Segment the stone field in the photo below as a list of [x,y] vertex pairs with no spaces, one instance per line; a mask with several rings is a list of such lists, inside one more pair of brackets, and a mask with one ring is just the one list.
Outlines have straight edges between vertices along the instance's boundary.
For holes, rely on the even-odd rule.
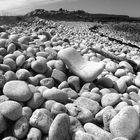
[[[124,43],[119,43],[115,41],[111,41],[108,37],[109,33],[107,32],[106,36],[90,30],[88,30],[96,24],[89,22],[76,22],[54,21],[37,18],[31,18],[29,20],[12,24],[0,26],[0,139],[3,140],[140,140],[140,51],[138,42],[131,42],[120,36],[117,34],[117,39],[123,41]],[[91,48],[97,49],[106,52],[106,56],[100,53],[94,52]],[[108,58],[107,54],[121,58],[121,61],[117,61],[112,58]],[[133,65],[125,60],[131,60],[136,64],[136,68],[134,69]],[[137,46],[137,48],[130,46],[127,42]],[[116,37],[115,33],[111,33],[111,37]],[[105,33],[103,29],[101,33]]]

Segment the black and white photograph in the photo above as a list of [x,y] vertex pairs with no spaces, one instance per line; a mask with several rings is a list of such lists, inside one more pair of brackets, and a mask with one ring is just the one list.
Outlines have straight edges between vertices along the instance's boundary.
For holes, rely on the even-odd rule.
[[140,140],[140,0],[0,0],[0,140]]

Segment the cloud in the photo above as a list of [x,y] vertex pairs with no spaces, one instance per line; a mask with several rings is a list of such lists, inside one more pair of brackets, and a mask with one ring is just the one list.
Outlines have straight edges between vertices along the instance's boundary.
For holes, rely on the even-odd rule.
[[3,10],[8,10],[12,8],[18,7],[25,4],[26,2],[26,0],[13,0],[15,1],[9,0],[1,0],[0,3],[0,9]]
[[16,8],[18,8],[26,6],[34,6],[31,4],[36,4],[34,5],[40,4],[38,5],[42,4],[46,4],[55,3],[62,1],[74,1],[72,0],[0,0],[0,10],[8,10]]
[[15,13],[26,13],[26,11],[29,11],[37,8],[41,8],[42,6],[55,3],[63,2],[67,2],[78,1],[76,0],[0,0],[0,13],[5,13],[12,14],[12,12]]

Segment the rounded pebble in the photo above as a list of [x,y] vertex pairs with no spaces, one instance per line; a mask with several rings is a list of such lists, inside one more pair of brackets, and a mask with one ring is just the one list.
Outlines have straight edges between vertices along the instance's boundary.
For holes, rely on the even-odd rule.
[[110,106],[114,106],[120,102],[121,101],[120,96],[119,94],[115,93],[109,93],[111,94],[106,94],[102,97],[101,102],[101,103],[103,107]]
[[13,134],[16,138],[20,139],[25,137],[27,134],[29,128],[29,124],[27,118],[26,117],[22,117],[18,120],[17,120],[13,127]]
[[41,140],[42,133],[41,132],[38,128],[33,127],[31,128],[30,129],[27,135],[27,139],[31,140],[29,139],[33,140],[36,139],[37,140]]
[[0,104],[0,112],[4,117],[13,121],[17,120],[18,119],[22,116],[22,107],[18,102],[14,101],[5,101],[1,103]]
[[63,91],[56,88],[52,88],[50,89],[46,89],[43,93],[43,97],[48,100],[54,100],[61,103],[66,103],[68,100],[68,95],[64,92]]
[[74,102],[74,104],[80,107],[86,108],[87,109],[91,111],[94,115],[98,112],[99,112],[100,108],[101,110],[99,103],[95,101],[88,98],[82,97],[78,97]]
[[90,134],[91,134],[95,137],[99,138],[100,139],[108,140],[112,138],[111,132],[110,134],[109,132],[104,130],[96,125],[92,123],[86,123],[84,126],[85,131]]
[[26,82],[18,80],[13,80],[8,82],[4,85],[3,90],[4,95],[5,95],[10,99],[12,99],[18,101],[27,101],[32,97],[32,93],[29,88]]
[[35,60],[37,61],[33,61],[31,64],[31,67],[36,73],[41,74],[45,73],[46,72],[48,68],[46,63],[39,60]]
[[50,127],[49,134],[49,140],[65,140],[63,139],[67,140],[70,140],[69,130],[70,128],[70,120],[67,114],[63,113],[58,115],[57,115],[53,121]]
[[132,106],[127,106],[123,108],[122,108],[118,114],[111,120],[110,125],[110,130],[114,137],[125,137],[129,139],[130,139],[130,140],[135,138],[138,132],[139,128],[139,116],[138,114]]
[[110,62],[107,62],[106,67],[105,65],[106,70],[110,72],[115,73],[118,67],[118,64],[112,61],[108,61]]
[[29,123],[30,125],[39,129],[45,134],[49,134],[48,133],[50,129],[51,123],[52,125],[53,119],[51,118],[51,114],[47,109],[41,108],[39,109],[37,109],[35,110],[30,118]]

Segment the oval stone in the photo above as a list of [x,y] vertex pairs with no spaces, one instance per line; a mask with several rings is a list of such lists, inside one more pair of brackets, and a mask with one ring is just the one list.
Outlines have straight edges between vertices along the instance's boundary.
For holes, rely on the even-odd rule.
[[78,98],[74,101],[74,104],[78,106],[78,107],[82,107],[87,109],[91,111],[93,114],[94,116],[101,108],[98,102],[85,97],[80,97]]
[[109,134],[109,132],[104,130],[96,125],[92,123],[86,123],[84,126],[85,131],[90,134],[91,134],[95,137],[102,140],[111,140],[112,136],[110,132]]
[[51,114],[47,109],[41,108],[40,109],[36,109],[32,114],[32,116],[31,116],[29,121],[30,125],[37,128],[41,130],[43,134],[48,134],[48,132],[50,128],[51,124],[53,120],[51,117]]
[[13,135],[17,138],[21,139],[25,137],[27,135],[29,127],[29,125],[28,121],[26,117],[22,117],[18,120],[17,120],[13,127]]
[[70,140],[69,130],[70,126],[70,120],[68,115],[64,113],[57,115],[52,123],[50,127],[49,134],[49,140]]
[[106,70],[110,72],[115,73],[118,67],[118,64],[112,61],[108,61],[110,62],[107,62],[106,67],[105,65]]
[[48,100],[52,100],[62,103],[66,103],[68,100],[68,95],[64,92],[63,91],[56,88],[52,88],[50,89],[46,89],[43,93],[43,97]]
[[102,97],[101,102],[102,106],[104,107],[109,106],[113,106],[120,102],[121,101],[120,96],[119,94],[115,93],[109,93],[111,94],[106,94]]
[[122,109],[120,111],[111,121],[110,124],[110,130],[114,137],[125,137],[131,140],[135,138],[138,132],[139,128],[139,116],[135,109],[131,106],[127,106]]
[[3,90],[3,94],[5,95],[10,99],[18,101],[23,101],[23,102],[28,100],[32,97],[32,93],[29,88],[26,82],[18,80],[12,80],[14,81],[10,81],[5,84]]
[[5,101],[1,103],[0,104],[0,113],[6,118],[14,121],[21,117],[22,115],[22,107],[18,102],[14,101]]

